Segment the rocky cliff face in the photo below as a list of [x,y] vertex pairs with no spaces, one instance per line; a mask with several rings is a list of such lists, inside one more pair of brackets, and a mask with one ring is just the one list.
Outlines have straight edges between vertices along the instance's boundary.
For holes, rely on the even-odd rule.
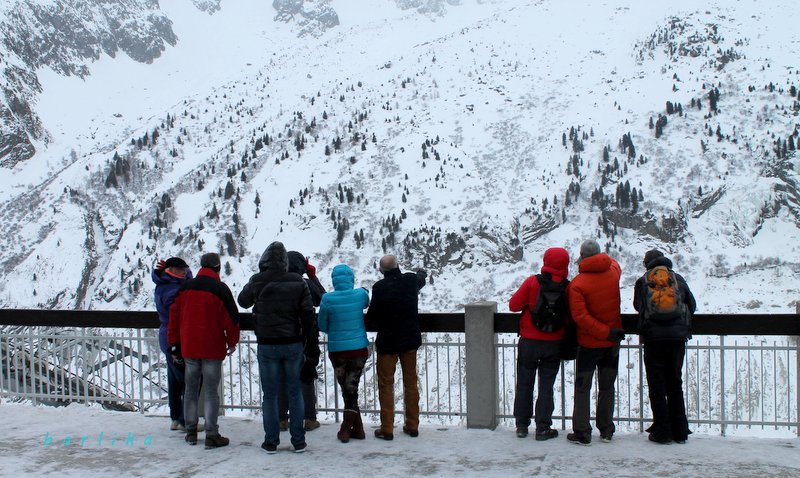
[[160,11],[157,0],[130,0],[123,2],[106,2],[98,0],[71,0],[56,2],[41,2],[33,0],[17,0],[0,9],[0,87],[4,101],[0,101],[0,166],[8,167],[33,156],[37,144],[46,143],[48,139],[33,106],[41,89],[36,73],[39,68],[50,68],[61,74],[83,76],[89,74],[88,63],[104,54],[114,57],[121,51],[137,61],[149,63],[159,56],[168,45],[174,45],[177,39],[172,29],[172,22]]

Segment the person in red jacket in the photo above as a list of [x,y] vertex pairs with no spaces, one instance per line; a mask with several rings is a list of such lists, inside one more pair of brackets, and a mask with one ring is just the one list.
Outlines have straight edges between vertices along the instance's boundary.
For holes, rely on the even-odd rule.
[[564,333],[563,325],[552,331],[544,331],[535,326],[531,315],[536,305],[542,281],[548,281],[559,283],[566,280],[569,264],[569,254],[565,248],[550,248],[544,252],[542,274],[529,276],[509,300],[509,309],[513,312],[523,311],[520,317],[515,400],[514,409],[517,437],[526,438],[533,414],[533,391],[538,369],[539,383],[535,409],[535,440],[542,441],[557,437],[558,431],[552,428],[552,414],[554,409],[553,386],[560,367],[559,349]]
[[624,339],[620,311],[620,296],[619,283],[621,272],[619,264],[607,254],[601,253],[599,244],[593,240],[587,240],[580,246],[579,273],[571,282],[568,289],[568,297],[572,319],[576,322],[579,349],[576,361],[576,374],[574,390],[573,423],[573,432],[567,435],[568,441],[586,445],[591,443],[592,428],[589,422],[590,410],[590,394],[595,368],[598,374],[598,394],[596,412],[596,425],[600,432],[600,439],[609,443],[616,429],[613,422],[614,386],[618,370],[620,342]]
[[230,290],[220,279],[220,256],[210,252],[201,257],[201,268],[195,278],[186,281],[180,289],[171,307],[168,328],[168,338],[172,355],[185,360],[185,379],[184,412],[186,432],[185,441],[191,445],[197,444],[198,406],[201,378],[205,388],[204,418],[205,422],[205,449],[229,445],[229,439],[220,435],[217,422],[220,399],[218,389],[222,371],[222,360],[234,352],[240,336],[238,310]]

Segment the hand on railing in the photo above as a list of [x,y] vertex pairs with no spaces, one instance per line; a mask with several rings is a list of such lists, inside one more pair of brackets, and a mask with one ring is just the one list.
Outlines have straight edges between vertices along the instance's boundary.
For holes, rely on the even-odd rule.
[[235,345],[228,347],[226,352],[227,356],[231,356],[235,351],[236,349],[236,345]]

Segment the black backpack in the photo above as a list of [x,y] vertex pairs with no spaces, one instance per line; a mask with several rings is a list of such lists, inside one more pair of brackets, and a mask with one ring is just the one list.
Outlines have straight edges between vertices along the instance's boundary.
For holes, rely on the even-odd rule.
[[569,313],[569,308],[565,293],[567,287],[570,282],[566,279],[560,282],[556,282],[552,280],[552,276],[548,273],[543,273],[536,276],[539,285],[539,289],[536,304],[530,308],[530,314],[533,325],[540,330],[548,333],[557,331],[564,326],[565,318]]

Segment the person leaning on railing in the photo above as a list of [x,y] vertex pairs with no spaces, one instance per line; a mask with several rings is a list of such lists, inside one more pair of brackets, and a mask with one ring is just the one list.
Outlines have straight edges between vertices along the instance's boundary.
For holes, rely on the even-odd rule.
[[403,381],[405,416],[403,432],[412,437],[418,437],[419,413],[419,387],[416,367],[417,359],[417,350],[421,345],[421,331],[418,316],[418,292],[425,284],[427,273],[423,271],[401,273],[396,257],[392,255],[387,255],[380,259],[379,270],[385,276],[372,287],[372,298],[367,314],[367,323],[378,331],[375,343],[377,354],[377,365],[381,427],[374,432],[376,439],[393,440],[394,416],[394,378],[397,361],[401,364]]
[[358,403],[358,389],[361,376],[368,356],[368,345],[363,312],[369,305],[369,296],[366,290],[361,288],[354,289],[355,280],[353,270],[345,264],[339,264],[333,268],[331,275],[334,290],[323,295],[318,316],[319,329],[328,335],[328,344],[329,358],[334,369],[337,382],[340,386],[344,404],[344,418],[336,438],[345,444],[351,439],[365,439],[365,433]]
[[159,344],[162,351],[166,355],[168,402],[171,421],[170,430],[186,432],[183,405],[185,386],[185,362],[174,360],[169,352],[169,344],[167,338],[167,332],[169,320],[169,310],[180,287],[187,280],[193,278],[192,273],[187,263],[179,257],[171,257],[165,261],[163,260],[158,261],[151,274],[152,281],[155,283],[154,300],[160,322],[159,335]]
[[608,255],[600,252],[600,245],[595,240],[587,240],[582,243],[578,262],[579,274],[569,283],[568,294],[571,315],[576,325],[579,347],[576,362],[573,414],[573,432],[566,435],[569,442],[586,445],[591,443],[592,428],[590,424],[590,393],[596,368],[598,389],[596,411],[596,423],[602,441],[611,442],[615,429],[613,417],[615,383],[618,371],[620,343],[624,338],[620,309],[620,293],[619,284],[621,269],[618,263]]

